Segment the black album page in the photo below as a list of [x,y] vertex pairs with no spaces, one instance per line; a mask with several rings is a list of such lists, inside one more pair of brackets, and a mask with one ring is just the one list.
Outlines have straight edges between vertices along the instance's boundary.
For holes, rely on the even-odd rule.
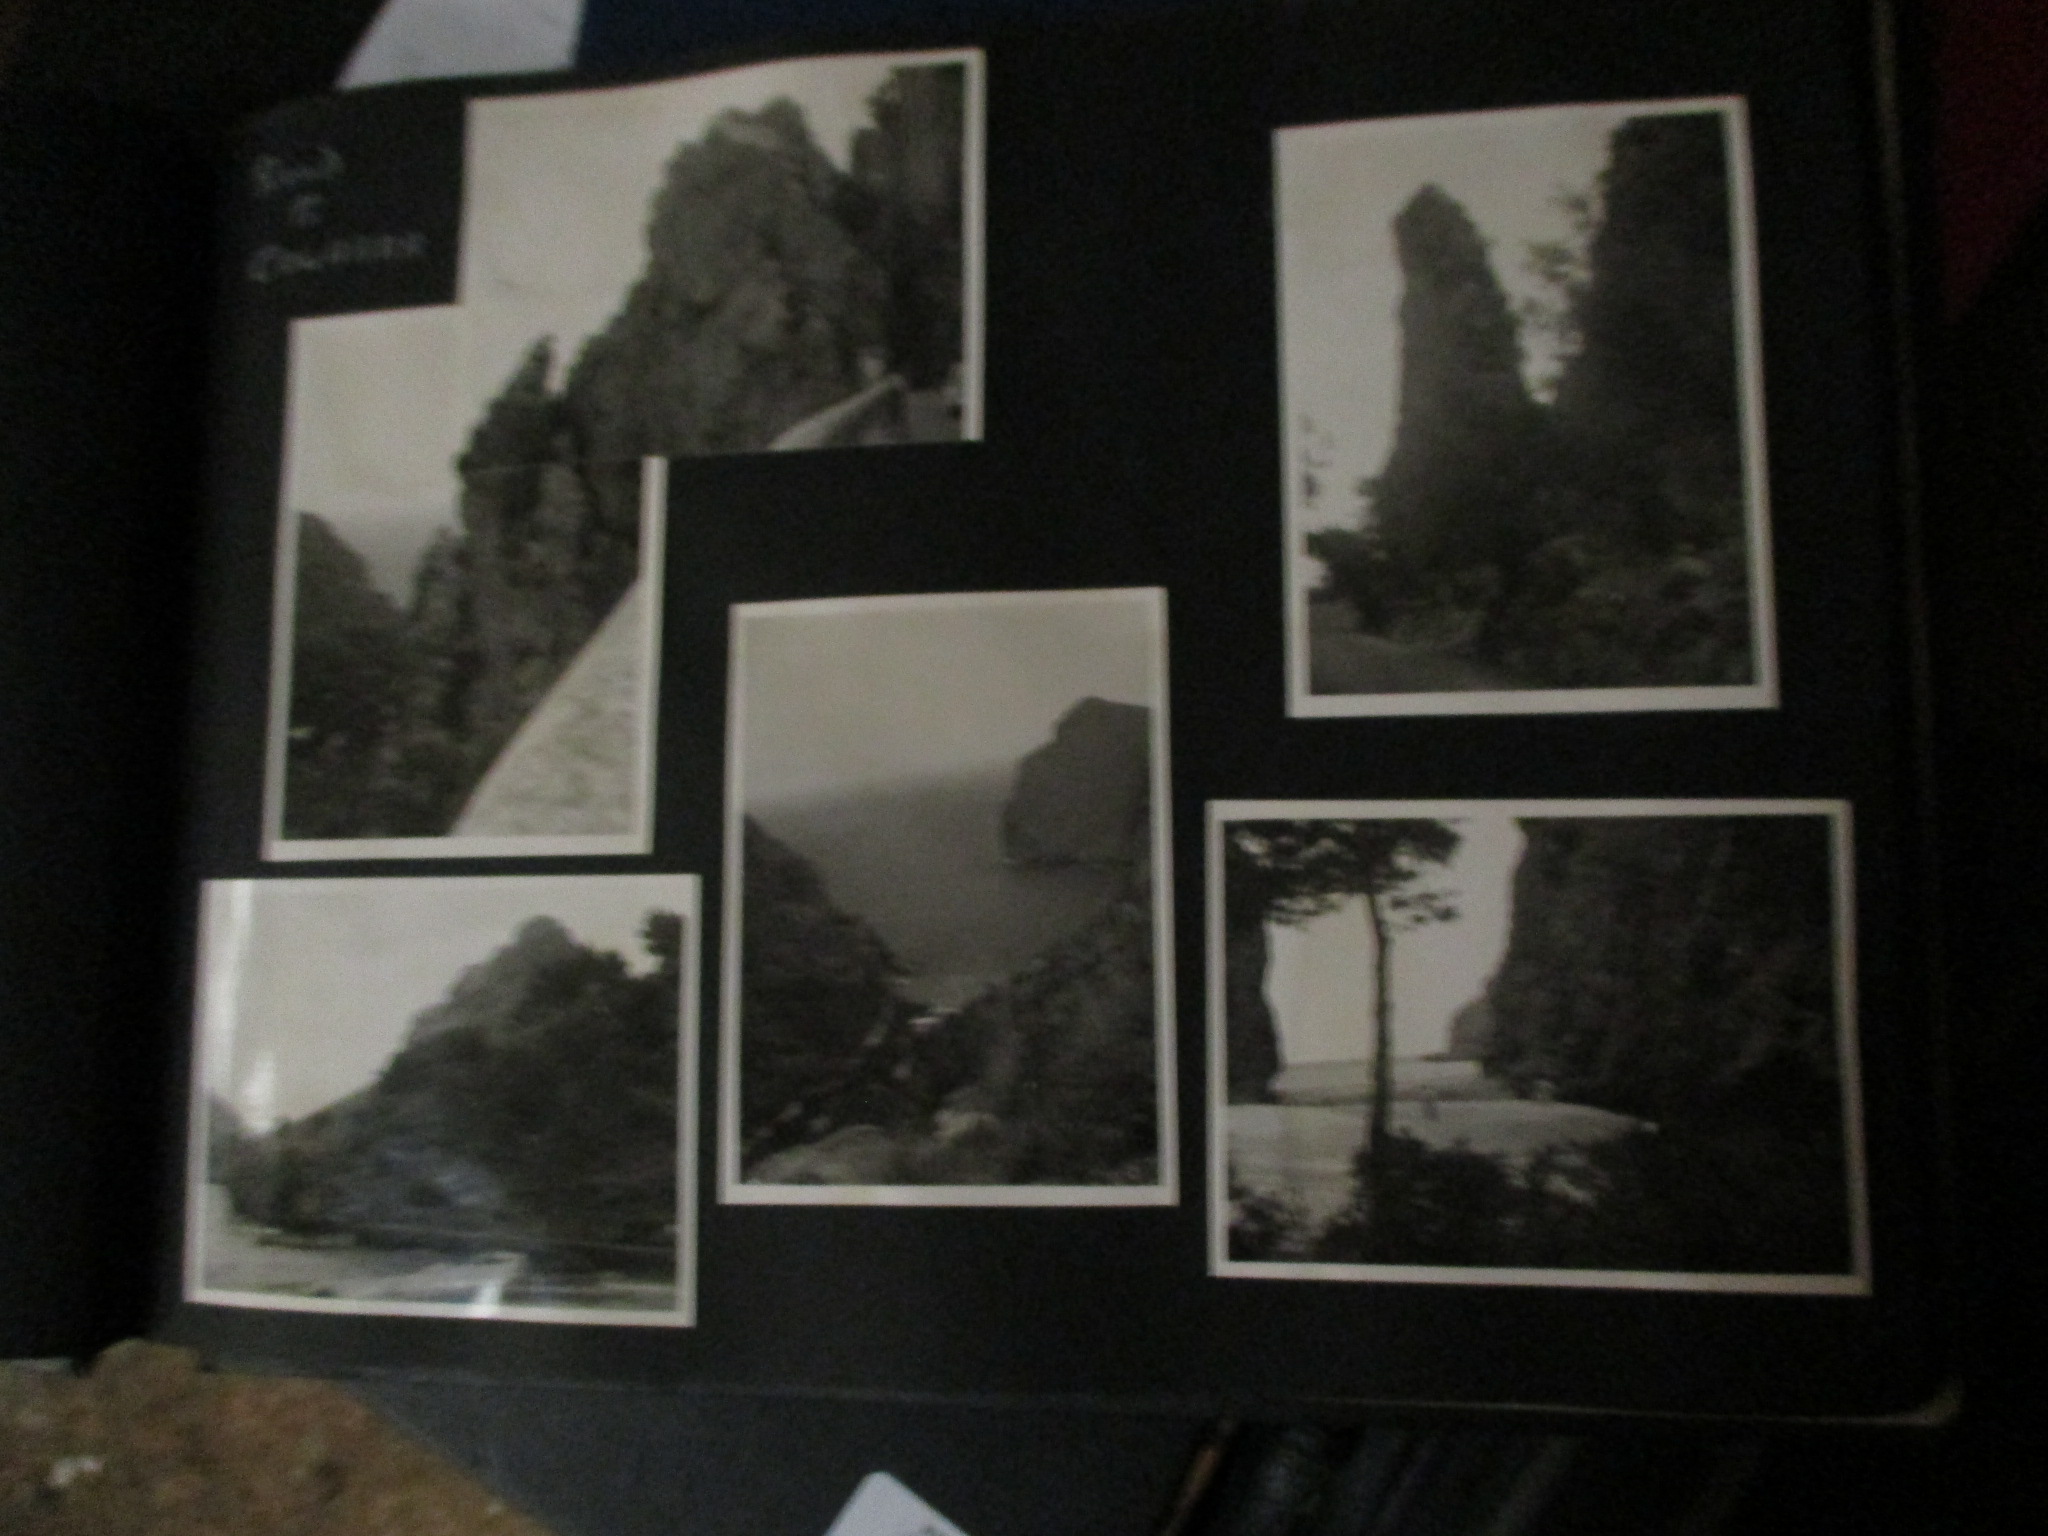
[[181,1230],[163,1332],[221,1355],[326,1370],[450,1370],[752,1389],[1205,1404],[1533,1406],[1731,1415],[1909,1413],[1935,1393],[1933,1019],[1899,366],[1872,17],[1723,0],[1675,15],[1517,2],[1176,12],[1137,22],[922,34],[701,60],[664,78],[411,86],[285,109],[247,131],[230,200],[189,873]]

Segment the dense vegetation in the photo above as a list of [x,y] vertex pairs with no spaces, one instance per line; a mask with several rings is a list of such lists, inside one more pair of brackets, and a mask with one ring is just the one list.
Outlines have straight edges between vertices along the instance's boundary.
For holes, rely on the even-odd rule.
[[1842,1274],[1850,1265],[1840,1153],[1822,1133],[1788,1139],[1680,1126],[1640,1130],[1596,1146],[1546,1148],[1521,1165],[1465,1147],[1431,1147],[1417,1137],[1394,1132],[1384,1144],[1380,1198],[1369,1206],[1362,1200],[1320,1232],[1309,1231],[1291,1209],[1274,1199],[1237,1191],[1230,1246],[1238,1260],[1697,1273]]
[[742,1017],[742,1157],[771,1182],[806,1182],[859,1147],[862,1183],[1142,1183],[1157,1176],[1156,1018],[1150,885],[1140,870],[1096,918],[942,1021],[917,1022],[920,1010],[893,991],[894,961],[866,923],[835,908],[809,863],[749,820],[746,825]]
[[459,459],[459,526],[426,551],[405,609],[372,587],[362,561],[319,516],[301,513],[284,833],[295,838],[445,835],[502,747],[635,578],[639,538],[638,459],[766,448],[784,429],[885,375],[922,392],[943,387],[961,360],[963,65],[899,68],[869,102],[872,122],[855,136],[849,171],[840,172],[813,142],[800,109],[785,99],[754,113],[729,112],[674,155],[650,204],[647,264],[608,324],[584,343],[557,390],[553,340],[541,337],[482,415]]
[[1154,975],[1154,917],[1149,873],[1140,863],[1128,883],[1091,923],[1037,957],[1017,974],[967,1005],[952,1023],[953,1049],[964,1047],[976,1064],[971,1082],[951,1095],[944,1109],[955,1116],[988,1116],[981,1126],[985,1147],[999,1147],[1011,1183],[1148,1183],[1158,1178],[1158,1021]]
[[1552,399],[1539,399],[1522,379],[1522,326],[1492,268],[1483,237],[1461,205],[1436,186],[1421,187],[1393,222],[1404,282],[1400,405],[1394,441],[1380,474],[1362,487],[1368,508],[1360,527],[1311,534],[1307,547],[1326,567],[1328,593],[1348,603],[1362,632],[1465,656],[1524,685],[1557,687],[1736,684],[1754,680],[1726,145],[1719,113],[1635,117],[1614,132],[1582,265],[1568,253],[1537,253],[1561,289],[1550,323],[1567,345]]
[[469,1251],[515,1248],[555,1272],[599,1268],[673,1277],[676,1223],[678,986],[683,927],[673,914],[652,912],[642,931],[655,968],[635,975],[618,955],[585,948],[549,917],[532,919],[505,948],[463,975],[444,1001],[415,1019],[406,1041],[371,1086],[260,1137],[232,1127],[213,1147],[213,1173],[243,1217],[301,1235],[345,1234],[362,1243]]

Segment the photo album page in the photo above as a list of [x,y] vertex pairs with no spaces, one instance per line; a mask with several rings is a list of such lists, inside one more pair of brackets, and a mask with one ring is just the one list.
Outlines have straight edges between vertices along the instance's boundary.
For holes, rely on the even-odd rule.
[[1931,1020],[1897,380],[1883,327],[1894,285],[1866,125],[1869,40],[1747,0],[1653,18],[1509,1],[1504,44],[1465,69],[1480,9],[1229,8],[710,60],[658,79],[445,81],[298,105],[250,126],[229,200],[220,428],[196,718],[182,1231],[163,1332],[227,1359],[778,1389],[1213,1403],[1440,1403],[1832,1416],[1909,1411],[1933,1395]]

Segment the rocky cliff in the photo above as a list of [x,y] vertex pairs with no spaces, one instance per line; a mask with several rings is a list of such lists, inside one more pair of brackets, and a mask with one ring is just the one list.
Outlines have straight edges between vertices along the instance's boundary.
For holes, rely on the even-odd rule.
[[1264,920],[1255,912],[1249,920],[1227,924],[1225,936],[1225,1034],[1227,1102],[1234,1104],[1274,1102],[1273,1084],[1281,1069],[1277,1028],[1265,991],[1265,981],[1270,962],[1270,941]]
[[1121,863],[1141,859],[1149,845],[1152,755],[1150,710],[1089,697],[1073,705],[1058,722],[1052,739],[1023,758],[1002,816],[1001,839],[1005,857],[1018,864]]
[[1484,997],[1479,997],[1461,1007],[1451,1016],[1447,1044],[1444,1054],[1448,1059],[1480,1061],[1485,1058],[1495,1035],[1495,1023],[1491,1003]]
[[911,1019],[916,1011],[893,989],[900,967],[879,936],[863,920],[836,907],[815,867],[748,817],[743,824],[740,1141],[744,1161],[752,1161],[853,1126],[895,1130],[920,1122],[937,1101]]
[[553,406],[564,433],[537,457],[600,460],[761,450],[786,429],[887,373],[916,390],[935,389],[961,362],[962,156],[966,82],[963,66],[947,64],[896,69],[869,102],[870,122],[855,135],[849,171],[841,172],[818,147],[799,107],[781,99],[756,112],[728,111],[671,159],[649,210],[647,264],[615,316],[582,347]]
[[1622,817],[1525,821],[1526,847],[1514,879],[1511,942],[1487,997],[1495,1021],[1486,1068],[1516,1086],[1669,1124],[1729,1118],[1782,1124],[1788,1131],[1840,1125],[1828,822],[1820,816]]
[[1579,341],[1558,382],[1554,414],[1573,447],[1573,475],[1607,531],[1632,541],[1663,547],[1684,539],[1703,546],[1739,534],[1742,496],[1732,242],[1724,120],[1718,113],[1684,113],[1633,118],[1614,131],[1602,184],[1604,214],[1587,250],[1587,279],[1573,317]]
[[1409,571],[1447,574],[1458,567],[1507,564],[1519,560],[1531,539],[1531,501],[1546,466],[1547,418],[1524,384],[1519,326],[1491,265],[1484,242],[1462,205],[1431,184],[1419,189],[1394,220],[1393,231],[1403,279],[1400,393],[1395,435],[1387,460],[1372,488],[1374,526],[1394,560]]
[[862,354],[882,357],[886,275],[838,216],[843,178],[812,140],[800,110],[780,100],[757,113],[727,112],[697,142],[678,149],[649,213],[647,266],[612,321],[585,345],[567,379],[563,406],[575,425],[580,451],[597,458],[702,454],[764,448],[780,430],[860,388]]
[[549,409],[538,397],[548,364],[543,345],[480,427],[465,460],[458,529],[442,533],[423,555],[404,615],[370,586],[359,558],[314,515],[301,517],[284,826],[289,837],[438,836],[448,834],[469,795],[516,730],[618,604],[637,573],[640,527],[638,464],[491,463],[494,453],[517,460],[523,443],[547,440]]
[[963,66],[933,65],[896,70],[870,103],[871,122],[856,135],[851,170],[840,172],[815,144],[800,110],[788,101],[721,115],[698,141],[678,148],[650,202],[646,265],[606,325],[582,345],[559,386],[554,339],[540,336],[478,420],[459,458],[459,524],[424,555],[404,620],[374,592],[354,555],[304,518],[284,829],[300,838],[446,835],[502,748],[615,607],[637,573],[640,527],[638,465],[641,457],[765,450],[783,431],[886,376],[931,393],[961,362]]

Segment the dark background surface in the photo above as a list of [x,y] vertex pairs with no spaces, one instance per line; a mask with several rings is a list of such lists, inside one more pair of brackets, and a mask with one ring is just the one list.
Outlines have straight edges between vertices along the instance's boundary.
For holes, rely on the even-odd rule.
[[132,1261],[153,1230],[152,1170],[161,1168],[161,1126],[148,1106],[162,1095],[168,1056],[161,1026],[169,927],[162,904],[180,792],[174,749],[181,733],[189,596],[203,318],[189,296],[204,289],[209,230],[205,172],[187,147],[90,103],[0,99],[0,451],[0,907],[0,1317],[0,1353],[48,1353],[88,1346],[130,1330],[145,1298]]
[[[1767,1444],[1731,1517],[1741,1529],[2028,1529],[2039,1512],[2041,1328],[2023,1254],[2041,1225],[2044,1172],[2033,1110],[2043,1083],[2042,952],[2031,917],[2048,837],[2048,716],[2040,677],[2048,474],[2048,233],[2038,221],[2014,243],[2044,178],[2042,11],[2023,0],[1977,0],[1948,7],[1938,58],[1950,91],[1941,158],[1948,306],[1959,318],[1930,370],[1932,557],[1949,851],[1952,1041],[1962,1182],[1967,1405],[1958,1431],[1904,1444],[1792,1437]],[[87,3],[0,7],[0,65],[13,95],[84,92],[115,103],[132,147],[135,104],[200,141],[214,136],[229,114],[323,85],[372,7]],[[77,1353],[139,1321],[137,1287],[95,1288],[89,1277],[128,1269],[119,1199],[134,1201],[158,1129],[111,1115],[100,1187],[116,1205],[81,1203],[76,1161],[23,1155],[19,1127],[62,1126],[81,1079],[106,1084],[112,1105],[152,1070],[153,1029],[108,1052],[50,1032],[51,1013],[81,1006],[77,992],[13,994],[9,1036],[6,1249],[24,1232],[51,1260],[8,1269],[29,1286],[0,1304],[10,1350]],[[7,824],[9,977],[58,955],[104,964],[139,947],[146,970],[164,960],[127,925],[97,901],[132,863],[82,828],[108,815],[135,838],[161,827],[168,789],[147,748],[89,709],[68,728],[150,768],[121,791],[60,768],[77,756],[7,759],[8,784],[44,784],[71,846],[31,869],[11,858],[29,834],[52,835],[29,820]],[[667,1394],[576,1395],[571,1388],[500,1388],[428,1380],[367,1382],[365,1391],[531,1490],[549,1484],[560,1508],[594,1507],[595,1489]],[[174,432],[99,470],[115,477],[98,502],[126,530],[151,527],[190,485]],[[116,540],[85,557],[117,613],[177,590],[178,546]],[[1611,1476],[1601,1490],[1627,1489],[1626,1457],[1639,1482],[1675,1484],[1699,1468],[1657,1441],[1603,1439]],[[167,365],[121,406],[131,427],[192,401]],[[102,919],[60,930],[16,926],[40,902],[79,891]],[[37,530],[17,520],[22,498],[0,530],[60,542],[6,550],[57,571],[83,532]],[[549,1472],[545,1424],[582,1416],[589,1459]],[[71,645],[108,641],[106,610],[57,612]],[[83,137],[70,176],[134,192]],[[931,1410],[923,1432],[960,1450],[973,1440],[962,1414]],[[198,166],[162,127],[139,137],[190,176]],[[1650,1523],[1592,1520],[1573,1529],[1675,1528],[1676,1493]],[[141,318],[145,289],[118,280],[104,293]],[[2,651],[10,712],[19,698],[21,651]],[[15,309],[22,268],[0,264],[6,309]],[[141,669],[167,682],[177,673],[151,645]],[[25,460],[17,438],[4,443],[9,480]],[[7,639],[28,632],[9,601]],[[189,260],[174,242],[150,261]],[[88,283],[84,265],[54,281]],[[175,361],[190,332],[158,354]],[[802,1412],[778,1421],[802,1435]]]

